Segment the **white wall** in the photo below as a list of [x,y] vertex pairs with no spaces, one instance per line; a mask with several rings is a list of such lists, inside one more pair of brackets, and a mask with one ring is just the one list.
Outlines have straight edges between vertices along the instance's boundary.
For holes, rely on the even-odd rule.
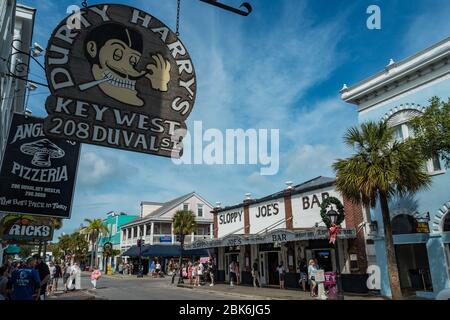
[[[250,234],[254,234],[259,232],[277,223],[277,226],[269,230],[269,231],[278,229],[282,228],[286,228],[285,217],[285,213],[284,198],[282,198],[271,201],[257,204],[250,206],[249,211]],[[278,224],[281,220],[283,223]]]
[[[321,226],[323,226],[322,219],[320,215],[320,206],[322,202],[323,198],[325,198],[327,194],[331,197],[337,197],[343,204],[343,199],[341,195],[336,191],[334,187],[328,187],[292,196],[292,203],[293,225],[294,228],[309,228],[314,227],[316,223],[321,223]],[[341,227],[345,227],[345,222],[343,222]]]
[[244,234],[245,230],[244,229],[244,207],[234,209],[218,213],[218,237],[220,238],[228,234],[234,233],[237,234]]

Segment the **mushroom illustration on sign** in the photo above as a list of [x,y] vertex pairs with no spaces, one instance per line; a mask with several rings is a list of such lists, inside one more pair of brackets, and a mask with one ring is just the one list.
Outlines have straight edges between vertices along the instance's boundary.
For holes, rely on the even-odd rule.
[[28,155],[32,155],[34,157],[31,161],[32,164],[39,167],[50,167],[52,158],[60,158],[64,156],[65,152],[56,145],[47,139],[41,139],[41,140],[25,144],[20,147],[21,152]]

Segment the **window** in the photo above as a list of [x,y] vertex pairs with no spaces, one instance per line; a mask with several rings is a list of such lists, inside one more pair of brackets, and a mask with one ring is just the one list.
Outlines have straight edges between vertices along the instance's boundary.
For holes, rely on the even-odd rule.
[[111,235],[115,235],[117,232],[117,225],[115,224],[113,224],[112,227]]
[[197,204],[197,213],[198,217],[203,217],[203,204]]
[[189,209],[189,203],[184,203],[183,206],[183,211],[188,211]]
[[396,216],[392,219],[392,232],[394,235],[397,234],[409,234],[416,233],[416,222],[415,218],[410,215],[405,214],[401,214]]
[[142,226],[139,226],[139,237],[143,236],[144,234],[144,225],[140,225]]
[[443,228],[443,232],[450,232],[450,210],[444,217]]
[[128,239],[132,238],[131,237],[131,228],[129,229],[127,229]]
[[151,224],[148,224],[146,228],[146,235],[150,235],[151,233]]

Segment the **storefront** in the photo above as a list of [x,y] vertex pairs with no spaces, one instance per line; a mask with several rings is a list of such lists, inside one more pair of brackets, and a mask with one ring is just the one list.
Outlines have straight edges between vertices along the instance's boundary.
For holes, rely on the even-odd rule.
[[[366,278],[367,264],[364,246],[358,245],[362,242],[355,241],[360,237],[364,237],[364,232],[356,233],[356,227],[361,223],[362,209],[352,204],[347,203],[334,188],[334,178],[319,177],[260,199],[247,199],[238,205],[214,209],[214,239],[198,241],[184,246],[186,250],[202,248],[215,248],[217,256],[218,274],[218,281],[230,281],[229,266],[232,261],[238,262],[241,283],[251,285],[253,280],[251,274],[253,264],[257,262],[262,284],[268,286],[277,286],[279,281],[276,269],[282,261],[287,271],[286,275],[285,286],[289,288],[298,288],[299,266],[301,261],[315,258],[324,271],[336,271],[337,263],[340,263],[342,273],[360,275]],[[321,219],[320,210],[321,202],[328,197],[337,197],[347,209],[346,219],[342,225],[338,243],[340,255],[340,262],[336,261],[335,248],[328,240],[328,231]]]

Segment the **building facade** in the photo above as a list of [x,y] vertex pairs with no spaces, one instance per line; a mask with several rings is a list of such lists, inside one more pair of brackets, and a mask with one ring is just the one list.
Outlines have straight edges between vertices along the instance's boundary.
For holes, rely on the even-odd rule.
[[[450,287],[449,275],[450,271],[450,173],[444,167],[442,162],[438,156],[428,160],[425,170],[432,176],[432,184],[430,188],[402,198],[392,198],[389,204],[394,237],[394,241],[401,286],[404,293],[412,293],[422,297],[434,298],[441,290]],[[395,131],[396,139],[404,140],[413,134],[407,122],[413,117],[421,114],[429,104],[432,97],[436,96],[446,101],[450,96],[450,37],[398,63],[391,60],[384,70],[349,88],[345,86],[341,91],[343,100],[356,105],[360,124],[366,121],[386,121]],[[391,296],[389,284],[381,210],[378,206],[370,212],[370,218],[378,224],[378,229],[371,239],[375,246],[376,264],[380,269],[381,279],[380,284],[382,295]]]
[[[186,249],[214,248],[218,267],[218,281],[229,281],[228,267],[231,261],[239,262],[242,283],[252,284],[251,270],[253,263],[258,263],[262,285],[277,285],[279,280],[275,269],[282,261],[287,270],[285,286],[294,288],[298,287],[299,273],[298,269],[301,261],[316,258],[325,272],[334,272],[338,263],[344,279],[345,290],[359,292],[367,290],[365,284],[367,277],[367,264],[365,242],[365,220],[362,207],[346,200],[335,190],[335,178],[319,177],[295,186],[288,185],[284,190],[259,199],[251,199],[250,195],[241,203],[223,208],[218,206],[214,210],[214,240],[199,241],[186,245]],[[337,245],[340,254],[336,257],[335,247],[328,240],[328,231],[323,222],[320,213],[322,201],[329,197],[336,197],[344,204],[345,218]]]
[[0,161],[2,159],[11,120],[14,112],[24,113],[25,107],[25,101],[27,89],[27,82],[10,76],[12,74],[27,79],[28,75],[28,68],[30,61],[30,57],[16,51],[19,50],[26,52],[30,52],[32,40],[35,15],[36,10],[27,6],[16,4],[16,0],[7,0],[0,3],[0,107]]
[[[179,250],[174,250],[179,244],[174,233],[173,228],[172,220],[176,212],[180,210],[190,210],[196,215],[197,230],[190,235],[185,235],[185,243],[190,243],[196,240],[212,238],[213,232],[213,216],[211,212],[213,207],[210,203],[195,192],[192,192],[167,202],[141,202],[141,213],[139,217],[125,224],[121,228],[121,233],[120,248],[125,259],[136,257],[137,253],[137,241],[141,239],[145,244],[147,253],[143,254],[148,258],[153,257],[152,250],[158,248],[158,252],[155,256],[175,256],[179,254]],[[133,250],[135,254],[130,254]],[[145,266],[144,271],[148,270]]]
[[[99,237],[97,245],[97,264],[101,270],[105,270],[105,264],[111,266],[113,272],[115,272],[117,266],[120,262],[120,251],[121,247],[120,243],[121,237],[120,238],[122,226],[139,217],[138,215],[129,215],[123,212],[117,213],[113,211],[107,214],[107,218],[103,219],[103,223],[107,228],[110,232],[107,234],[103,234]],[[103,253],[103,246],[107,243],[111,243],[114,250],[117,250],[118,254],[111,256],[105,257]]]

